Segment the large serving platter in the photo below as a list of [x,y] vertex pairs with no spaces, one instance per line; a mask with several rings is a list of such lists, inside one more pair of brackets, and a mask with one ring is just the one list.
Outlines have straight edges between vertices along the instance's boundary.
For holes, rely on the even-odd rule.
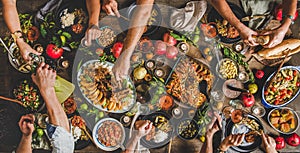
[[[99,88],[102,84],[109,84],[111,88],[114,88],[111,81],[113,78],[112,70],[113,64],[109,62],[101,62],[98,60],[90,60],[83,64],[80,68],[77,74],[77,82],[80,90],[83,96],[86,100],[89,103],[100,110],[109,112],[118,113],[123,113],[129,110],[134,106],[136,97],[135,89],[133,83],[130,78],[127,78],[121,81],[122,86],[123,87],[117,90],[119,91],[114,91],[114,89],[107,89],[113,91],[99,91],[104,89],[99,89]],[[96,70],[98,68],[104,68],[108,70],[107,74],[105,74],[107,78],[104,83],[94,84],[86,85],[85,88],[82,82],[83,80],[84,82],[84,71],[88,71],[92,70],[91,72]],[[112,94],[116,94],[115,96],[117,100],[113,102],[118,104],[112,104],[115,105],[119,105],[117,106],[112,106],[110,109],[111,97]],[[120,95],[116,93],[121,91],[122,90],[127,90],[128,92],[125,97],[119,98]],[[111,96],[103,96],[107,94],[109,95],[109,93],[104,93],[106,92],[110,92]],[[94,82],[94,78],[88,78],[91,79],[90,81]],[[93,95],[94,92],[97,92],[97,94]],[[96,89],[94,90],[94,88],[98,88]],[[96,90],[100,90],[98,91],[94,91]],[[97,97],[95,98],[92,97]]]

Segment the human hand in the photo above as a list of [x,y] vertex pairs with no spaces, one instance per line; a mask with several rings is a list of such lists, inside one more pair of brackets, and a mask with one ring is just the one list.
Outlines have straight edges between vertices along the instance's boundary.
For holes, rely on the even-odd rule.
[[153,123],[151,121],[147,120],[140,120],[136,122],[135,127],[138,131],[137,132],[137,137],[141,138],[142,137],[150,133],[150,132],[153,127]]
[[223,150],[221,151],[226,151],[229,147],[233,146],[237,146],[241,144],[243,142],[245,135],[246,134],[236,134],[234,135],[230,135],[225,138],[221,143],[219,149]]
[[218,125],[217,124],[221,125],[221,117],[218,113],[214,112],[214,116],[212,118],[210,123],[208,124],[206,130],[207,128],[206,135],[206,139],[212,139],[212,138],[215,133],[216,132],[220,130]]
[[130,67],[130,55],[129,57],[124,53],[119,56],[119,57],[116,61],[112,69],[112,71],[115,76],[116,80],[119,81],[121,80],[127,76],[128,76],[128,72]]
[[276,148],[276,143],[274,139],[266,134],[262,131],[261,130],[261,135],[263,143],[264,149],[265,147],[265,151],[268,153],[277,153]]
[[99,36],[100,38],[100,30],[98,26],[97,25],[93,25],[89,27],[86,31],[85,35],[86,43],[85,41],[86,45],[85,43],[86,46],[90,46],[92,42],[92,40],[94,40],[98,38]]
[[24,136],[31,136],[34,130],[34,125],[33,125],[35,118],[33,114],[28,114],[23,116],[22,116],[18,124],[20,129]]
[[250,46],[256,46],[259,44],[257,43],[256,43],[254,38],[251,36],[256,35],[257,35],[259,34],[248,27],[246,26],[242,27],[244,28],[238,29],[239,31],[239,33],[241,37],[242,38],[244,43]]
[[103,4],[102,9],[109,15],[120,17],[120,15],[118,9],[118,2],[117,4],[116,0],[103,0]]
[[29,46],[26,42],[25,43],[23,39],[21,40],[18,39],[17,42],[17,44],[20,50],[20,52],[24,60],[28,62],[29,61],[32,59],[29,55],[31,53],[38,55],[40,55],[42,54],[36,51],[37,50],[32,49],[30,45]]
[[268,31],[261,33],[261,35],[268,35],[270,36],[270,40],[269,43],[263,46],[265,48],[272,48],[281,43],[284,38],[287,31],[280,28],[274,30]]
[[45,64],[46,63],[41,63],[37,69],[36,74],[32,74],[32,76],[31,76],[33,81],[38,87],[41,92],[42,93],[46,91],[48,90],[46,89],[54,89],[56,75],[56,71],[50,68],[49,65]]

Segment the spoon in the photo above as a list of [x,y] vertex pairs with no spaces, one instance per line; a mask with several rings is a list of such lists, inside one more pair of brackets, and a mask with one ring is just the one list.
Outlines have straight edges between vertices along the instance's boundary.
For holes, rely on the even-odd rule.
[[229,84],[227,84],[227,88],[231,90],[243,92],[249,92],[249,90],[236,87],[233,86]]

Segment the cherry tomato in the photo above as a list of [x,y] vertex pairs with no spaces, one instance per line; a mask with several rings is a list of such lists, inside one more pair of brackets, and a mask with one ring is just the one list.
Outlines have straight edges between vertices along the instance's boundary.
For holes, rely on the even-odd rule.
[[280,104],[279,103],[279,100],[275,100],[274,103],[276,105]]
[[293,93],[293,91],[291,90],[287,90],[287,94],[290,95],[294,94]]
[[297,70],[293,70],[293,76],[296,76],[297,74]]
[[276,92],[276,88],[275,87],[271,87],[271,91]]
[[300,86],[300,82],[297,82],[296,85],[298,88]]
[[265,90],[264,93],[264,95],[268,95],[269,94],[268,90]]
[[287,90],[286,89],[282,89],[281,91],[282,93],[286,93]]
[[280,97],[280,99],[284,99],[286,96],[286,94],[281,94]]
[[293,79],[293,77],[291,76],[289,76],[285,78],[288,82],[289,81]]

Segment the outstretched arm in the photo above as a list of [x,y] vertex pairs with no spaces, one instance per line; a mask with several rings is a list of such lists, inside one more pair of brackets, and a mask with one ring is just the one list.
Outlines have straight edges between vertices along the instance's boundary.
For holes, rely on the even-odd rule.
[[130,58],[133,52],[135,47],[142,35],[147,24],[148,20],[150,17],[152,8],[154,1],[155,0],[137,0],[137,6],[133,14],[129,29],[126,38],[124,42],[124,45],[122,53],[120,56],[117,60],[113,68],[113,71],[116,76],[116,80],[120,80],[120,78],[128,75],[128,71],[130,66]]
[[86,39],[87,40],[86,45],[89,46],[91,45],[91,41],[96,39],[99,32],[99,27],[98,29],[99,23],[99,19],[100,11],[101,7],[100,0],[86,0],[86,4],[89,16],[89,19],[88,28],[85,35]]
[[54,88],[55,83],[56,73],[53,69],[49,69],[49,65],[42,63],[38,68],[36,74],[37,75],[32,74],[32,79],[36,85],[37,85],[44,100],[46,105],[49,117],[49,122],[54,125],[56,126],[60,126],[64,128],[68,131],[70,131],[69,123],[66,114],[56,96]]
[[39,55],[41,54],[39,53],[33,49],[26,43],[22,37],[22,36],[19,17],[18,14],[16,4],[16,0],[2,0],[3,8],[3,16],[8,28],[10,32],[16,36],[16,42],[21,52],[22,57],[27,61],[28,61],[31,59],[29,55],[29,53],[33,53]]
[[277,45],[281,43],[291,24],[293,22],[291,18],[288,17],[293,17],[296,11],[297,7],[297,0],[283,0],[282,4],[283,10],[283,15],[285,16],[282,21],[282,23],[279,28],[278,28],[274,30],[263,33],[263,35],[270,35],[270,39],[269,43],[264,46],[264,47],[269,48],[275,47]]

